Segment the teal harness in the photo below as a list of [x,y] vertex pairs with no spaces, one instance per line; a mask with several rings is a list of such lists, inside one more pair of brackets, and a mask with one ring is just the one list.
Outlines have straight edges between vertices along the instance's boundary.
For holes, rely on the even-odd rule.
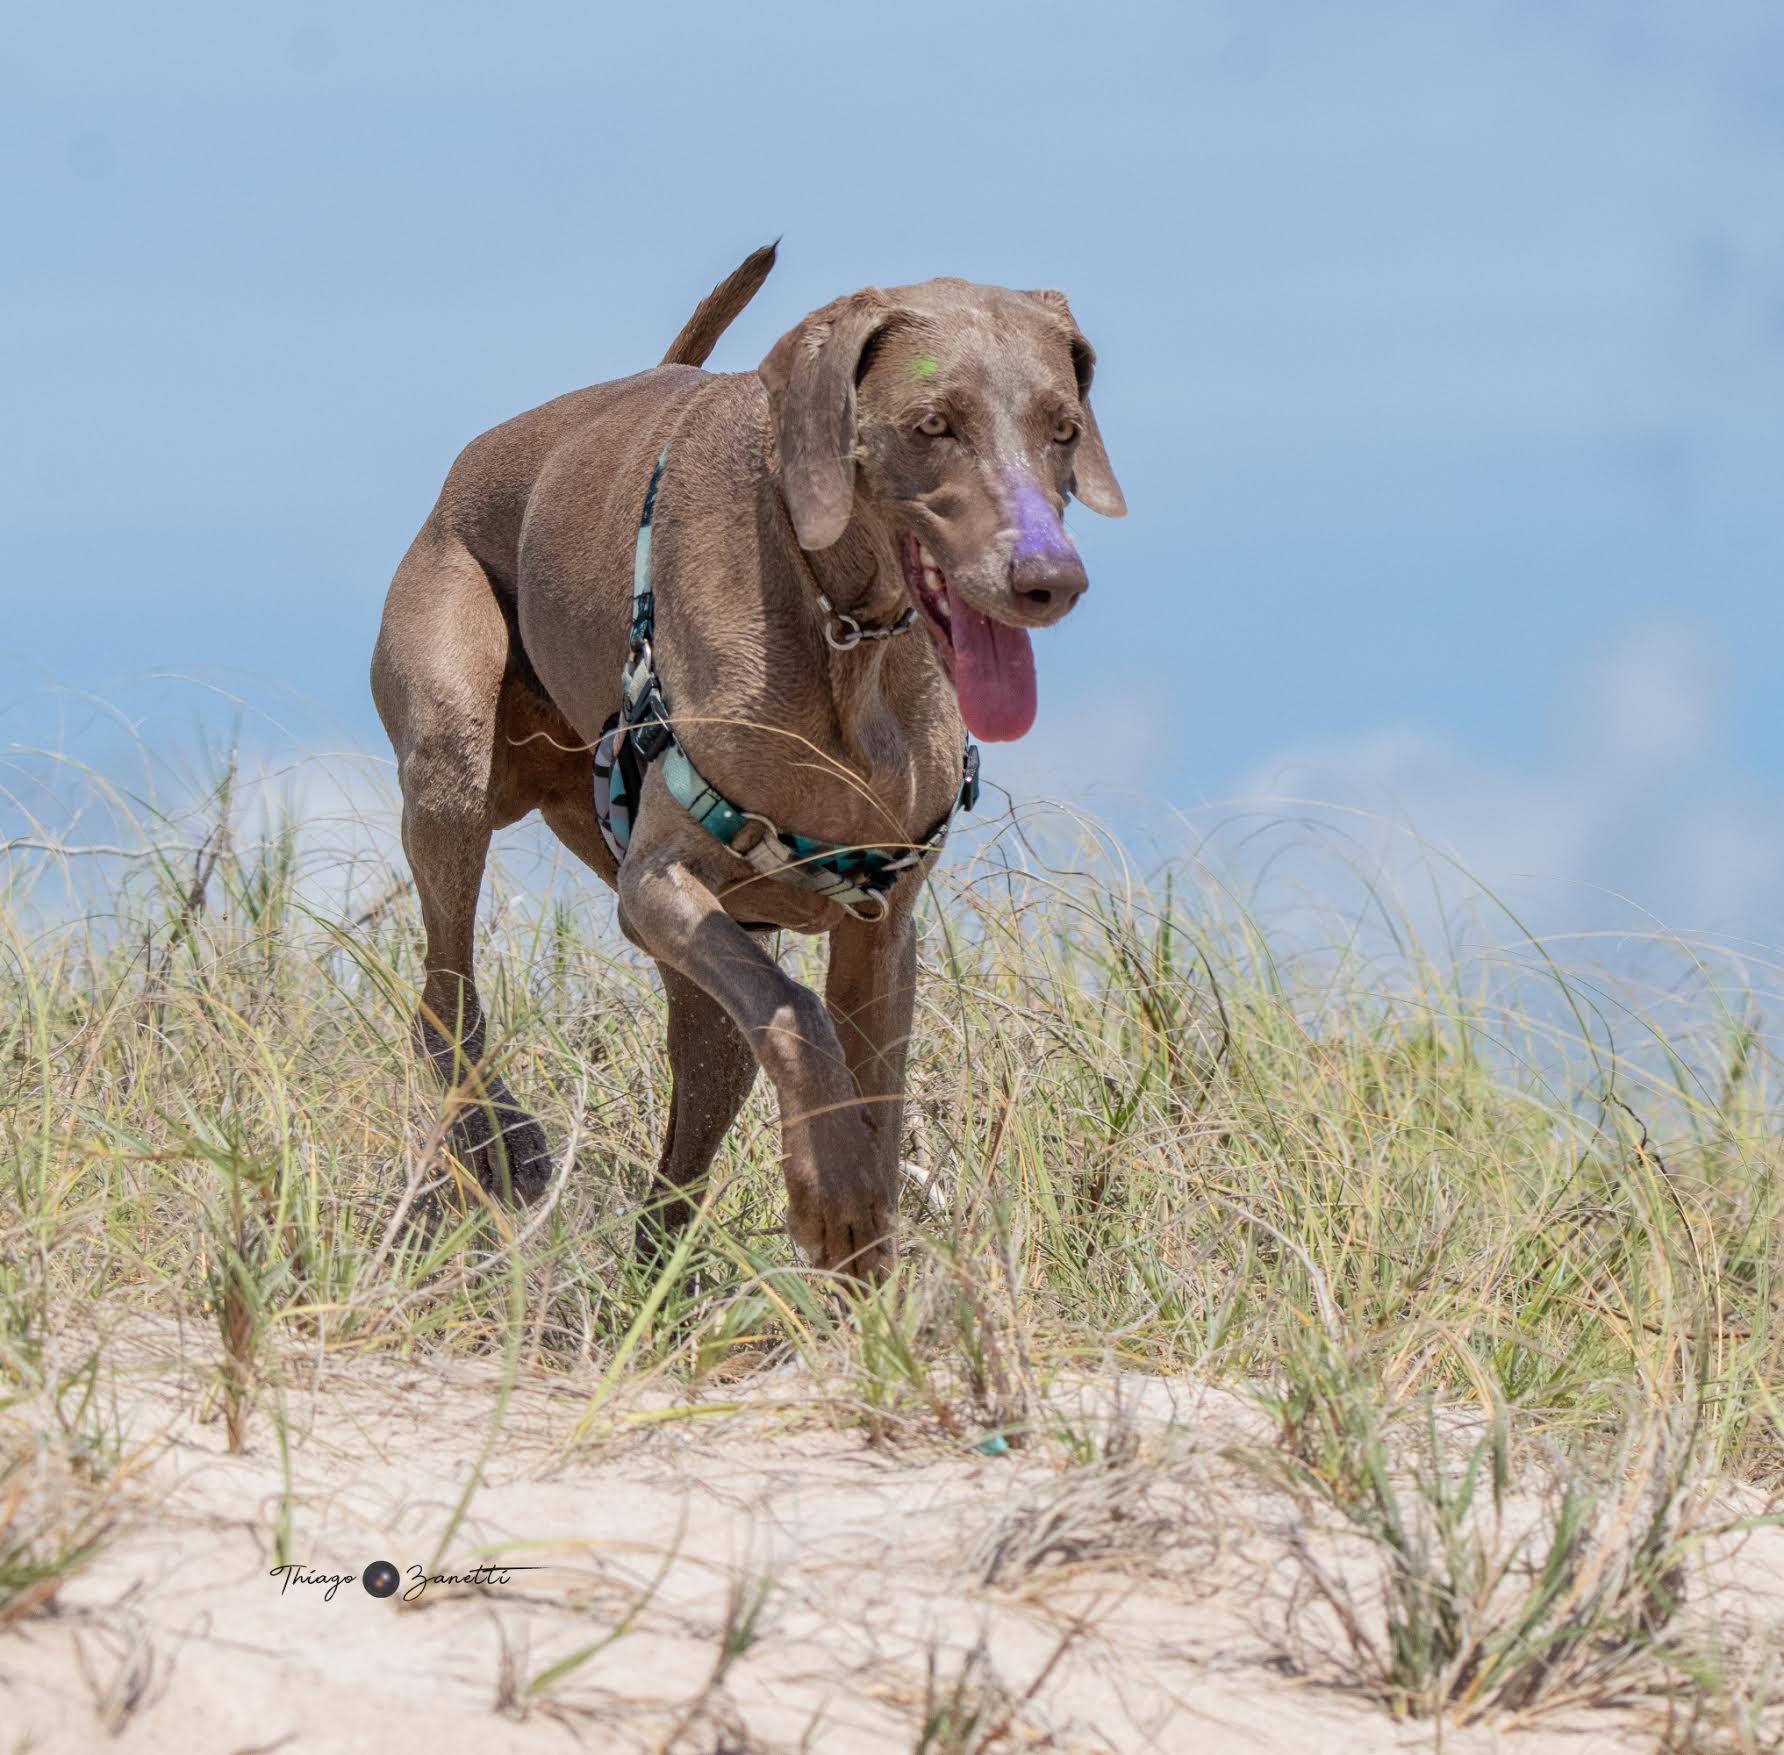
[[[651,476],[640,521],[635,554],[628,660],[622,674],[622,706],[606,723],[594,757],[594,802],[602,833],[615,858],[623,861],[647,767],[660,759],[666,788],[693,819],[758,873],[826,897],[859,919],[878,920],[888,911],[888,892],[905,871],[941,850],[956,811],[973,808],[979,792],[979,750],[969,739],[964,748],[962,785],[949,812],[916,844],[903,849],[837,845],[778,829],[769,819],[732,803],[701,777],[674,730],[669,706],[653,654],[654,612],[651,560],[652,521],[667,454],[665,446]],[[902,632],[915,620],[911,610],[886,629],[865,628],[820,597],[820,606],[844,629],[840,637],[826,626],[826,639],[837,649]],[[761,838],[743,850],[732,845],[748,821],[762,826]]]

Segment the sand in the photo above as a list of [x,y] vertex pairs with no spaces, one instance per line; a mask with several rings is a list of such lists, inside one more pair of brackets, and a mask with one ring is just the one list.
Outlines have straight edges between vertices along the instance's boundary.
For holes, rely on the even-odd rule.
[[[203,1382],[172,1329],[139,1330],[120,1393],[133,1467],[106,1547],[44,1613],[0,1637],[0,1750],[251,1751],[465,1750],[896,1751],[993,1748],[1313,1754],[1409,1749],[1582,1755],[1656,1747],[1654,1709],[1634,1704],[1490,1728],[1396,1721],[1358,1686],[1332,1622],[1311,1602],[1294,1544],[1309,1540],[1366,1595],[1372,1566],[1333,1535],[1297,1528],[1294,1507],[1229,1460],[1230,1447],[1263,1438],[1257,1415],[1231,1395],[1153,1380],[1090,1382],[1056,1397],[1059,1417],[1127,1459],[1111,1471],[1071,1471],[1051,1443],[987,1454],[922,1422],[873,1433],[825,1408],[818,1386],[792,1366],[673,1398],[662,1392],[604,1408],[592,1441],[567,1445],[593,1384],[532,1373],[516,1387],[484,1479],[440,1564],[458,1575],[492,1561],[533,1568],[468,1585],[430,1584],[408,1603],[409,1567],[426,1568],[483,1447],[500,1373],[478,1364],[366,1360],[287,1369],[290,1496],[272,1423],[255,1415],[245,1455],[230,1457]],[[1764,1620],[1784,1579],[1784,1539],[1768,1529],[1723,1563],[1743,1616]],[[274,1576],[276,1529],[288,1502],[292,1560],[338,1585]],[[405,1573],[397,1597],[371,1597],[359,1577],[378,1558]],[[959,1741],[923,1731],[952,1702]]]

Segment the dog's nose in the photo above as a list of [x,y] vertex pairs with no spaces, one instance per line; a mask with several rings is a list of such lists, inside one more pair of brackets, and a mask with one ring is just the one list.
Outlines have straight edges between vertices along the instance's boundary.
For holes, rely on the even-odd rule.
[[1013,469],[1008,473],[1006,505],[1013,538],[1010,569],[1011,590],[1024,612],[1042,621],[1052,621],[1067,613],[1087,587],[1087,578],[1073,542],[1063,525],[1059,509],[1024,469]]
[[1011,564],[1011,584],[1016,597],[1031,611],[1057,617],[1068,612],[1087,588],[1088,581],[1082,562],[1074,551],[1056,549],[1018,550]]

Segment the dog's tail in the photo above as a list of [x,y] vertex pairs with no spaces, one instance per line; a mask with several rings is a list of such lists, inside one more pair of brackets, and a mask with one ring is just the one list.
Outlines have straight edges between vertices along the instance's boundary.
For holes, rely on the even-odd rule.
[[702,365],[728,326],[742,311],[762,285],[775,263],[779,239],[754,251],[703,299],[664,355],[661,364]]

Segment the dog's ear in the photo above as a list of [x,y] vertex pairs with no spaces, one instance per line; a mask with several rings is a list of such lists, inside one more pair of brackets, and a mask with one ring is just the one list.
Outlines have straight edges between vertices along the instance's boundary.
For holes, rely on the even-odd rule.
[[1089,399],[1089,392],[1095,365],[1096,354],[1076,323],[1064,294],[1054,290],[1037,290],[1026,294],[1062,319],[1067,327],[1080,404],[1084,419],[1074,458],[1074,495],[1096,513],[1111,517],[1124,516],[1127,510],[1124,494],[1112,470]]
[[876,288],[843,297],[809,315],[774,346],[758,369],[770,396],[783,490],[800,546],[808,551],[829,547],[844,534],[852,510],[856,444],[856,386],[866,347],[894,316],[893,307]]

